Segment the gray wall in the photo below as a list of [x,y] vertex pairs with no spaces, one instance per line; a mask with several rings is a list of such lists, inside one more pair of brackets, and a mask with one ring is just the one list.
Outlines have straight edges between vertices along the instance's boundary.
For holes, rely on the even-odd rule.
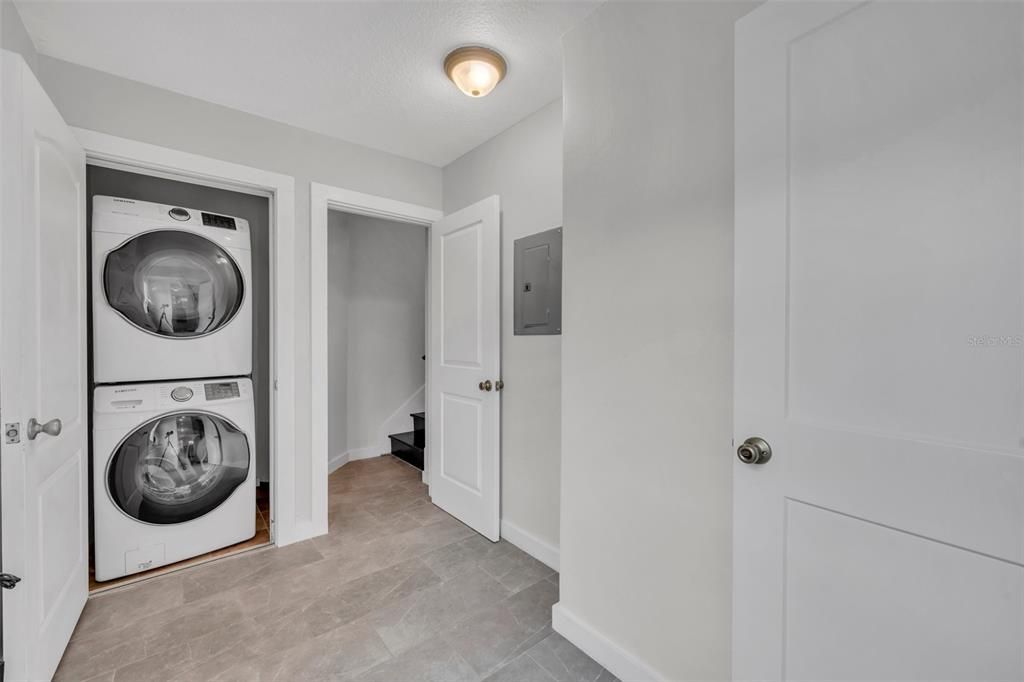
[[345,228],[346,214],[332,210],[328,212],[328,410],[329,421],[328,442],[328,457],[336,457],[348,452],[348,337],[346,283],[348,278],[349,248],[349,231]]
[[[256,475],[262,481],[269,481],[269,396],[270,392],[269,349],[269,291],[270,273],[269,202],[267,198],[193,184],[94,166],[87,166],[88,219],[91,226],[92,197],[96,195],[113,196],[199,209],[244,218],[249,221],[252,241],[252,267],[253,289],[248,295],[252,295],[253,315],[253,378],[255,396],[256,440]],[[177,377],[165,377],[170,380]]]
[[[380,429],[391,416],[422,388],[425,378],[425,292],[427,257],[427,240],[425,227],[330,211],[329,216],[329,336],[331,400],[329,411],[331,419],[330,440],[332,457],[354,450],[371,448],[370,454],[381,454]],[[403,411],[393,432],[413,430],[411,418]]]
[[502,523],[513,525],[557,549],[559,543],[561,356],[563,339],[559,336],[513,336],[513,241],[518,238],[562,225],[562,102],[557,100],[444,168],[444,210],[447,214],[494,194],[500,194],[502,211],[502,375],[506,385],[502,395]]
[[32,71],[37,71],[38,56],[34,45],[27,31],[15,6],[11,0],[0,0],[0,47],[21,54]]
[[311,468],[310,423],[304,423],[311,411],[311,352],[308,272],[310,264],[309,182],[314,181],[436,208],[441,206],[441,169],[377,151],[122,78],[40,55],[38,59],[38,74],[43,86],[68,124],[289,175],[295,178],[295,271],[300,276],[293,307],[288,313],[294,320],[296,389],[295,403],[296,437],[293,450],[281,454],[295,456],[296,516],[299,523],[311,520],[310,493]]
[[560,609],[642,661],[666,679],[727,679],[730,675],[731,558],[733,203],[733,24],[754,5],[736,2],[613,3],[605,4],[564,38],[565,281],[562,392],[562,564]]

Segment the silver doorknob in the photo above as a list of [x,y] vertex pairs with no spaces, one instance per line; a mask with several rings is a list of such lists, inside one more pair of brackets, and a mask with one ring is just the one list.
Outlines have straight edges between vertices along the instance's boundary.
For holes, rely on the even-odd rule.
[[41,432],[54,437],[59,436],[62,430],[62,423],[60,419],[53,419],[41,424],[35,418],[31,418],[27,424],[27,439],[34,440]]
[[491,391],[493,386],[491,380],[486,380],[479,383],[479,389],[482,391]]
[[772,455],[771,448],[767,441],[759,437],[749,437],[738,447],[737,452],[738,459],[745,464],[763,464],[770,460]]

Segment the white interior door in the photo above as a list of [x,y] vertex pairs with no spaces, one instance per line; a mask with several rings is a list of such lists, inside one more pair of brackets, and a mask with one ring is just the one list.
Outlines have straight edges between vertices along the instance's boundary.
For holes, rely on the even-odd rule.
[[427,421],[430,494],[434,503],[493,541],[499,540],[500,466],[500,198],[493,196],[435,222],[431,227],[429,328],[430,334]]
[[[85,602],[88,588],[87,489],[85,207],[85,159],[83,151],[20,56],[4,51],[2,67],[3,158],[2,221],[0,227],[0,418],[5,424],[20,424],[20,442],[3,444],[0,472],[2,479],[2,569],[23,579],[14,589],[4,593],[3,628],[7,679],[48,680],[55,671]],[[45,425],[45,431],[33,434],[32,418]]]
[[738,22],[736,75],[736,264],[735,445],[752,436],[764,437],[774,453],[766,464],[735,463],[734,676],[738,679],[863,680],[1003,680],[1024,678],[1024,200],[1024,3],[769,3]]

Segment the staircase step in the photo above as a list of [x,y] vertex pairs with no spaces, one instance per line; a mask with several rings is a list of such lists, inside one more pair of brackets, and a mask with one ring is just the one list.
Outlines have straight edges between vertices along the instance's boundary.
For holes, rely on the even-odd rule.
[[425,446],[425,440],[423,432],[413,431],[395,434],[388,435],[393,440],[397,440],[407,445],[423,449]]
[[422,432],[413,431],[397,434],[393,434],[389,436],[391,443],[391,454],[407,462],[417,468],[422,470],[424,467],[424,441]]
[[414,431],[423,432],[425,431],[425,412],[420,412],[416,413],[412,413],[410,416],[413,418]]

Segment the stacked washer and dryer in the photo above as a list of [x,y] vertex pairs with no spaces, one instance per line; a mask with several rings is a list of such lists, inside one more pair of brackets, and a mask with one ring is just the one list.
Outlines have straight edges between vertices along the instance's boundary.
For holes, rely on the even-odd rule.
[[95,580],[104,581],[172,563],[252,538],[255,534],[255,428],[252,365],[251,240],[247,220],[191,209],[98,195],[93,198],[92,231],[93,472]]

